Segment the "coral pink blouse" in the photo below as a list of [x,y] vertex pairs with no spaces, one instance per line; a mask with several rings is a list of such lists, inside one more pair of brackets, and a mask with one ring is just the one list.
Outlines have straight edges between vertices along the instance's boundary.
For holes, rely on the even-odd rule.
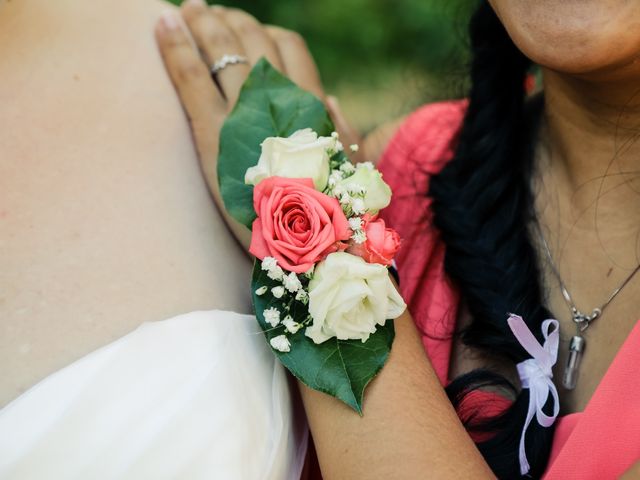
[[[405,121],[388,146],[378,166],[394,193],[392,204],[381,213],[388,225],[396,229],[404,241],[396,257],[402,294],[421,333],[424,347],[442,384],[447,384],[453,333],[456,325],[460,296],[444,271],[444,257],[445,247],[432,223],[431,200],[427,195],[430,175],[438,173],[453,156],[451,141],[459,129],[466,106],[466,101],[454,101],[427,105],[418,110]],[[637,372],[640,365],[640,321],[638,321],[601,382],[584,412],[563,416],[558,419],[550,461],[544,479],[593,479],[603,480],[617,478],[640,459],[640,376]],[[478,391],[472,402],[480,404],[480,415],[488,415],[509,404],[505,397]],[[459,411],[461,418],[466,413]]]

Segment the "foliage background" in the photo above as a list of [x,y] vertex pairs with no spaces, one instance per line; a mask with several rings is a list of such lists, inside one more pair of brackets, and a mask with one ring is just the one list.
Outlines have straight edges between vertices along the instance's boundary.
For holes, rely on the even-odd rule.
[[[297,31],[303,35],[319,67],[327,92],[337,96],[345,113],[354,124],[364,131],[409,112],[420,104],[441,99],[463,96],[466,88],[467,41],[466,30],[469,17],[476,2],[468,0],[224,0],[216,3],[243,9],[264,23],[274,24]],[[182,0],[168,0],[178,5]]]

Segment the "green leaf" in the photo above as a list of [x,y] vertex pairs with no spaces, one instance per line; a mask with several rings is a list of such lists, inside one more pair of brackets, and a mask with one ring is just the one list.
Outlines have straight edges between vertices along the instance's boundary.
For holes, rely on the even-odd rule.
[[253,187],[244,183],[245,172],[248,168],[257,164],[261,151],[261,143],[268,137],[286,137],[303,128],[310,128],[322,136],[327,136],[335,129],[321,101],[316,97],[300,88],[272,67],[264,57],[258,61],[250,73],[241,90],[237,104],[224,123],[220,135],[220,146],[218,164],[218,175],[222,197],[227,211],[237,220],[250,228],[256,217],[252,202]]
[[[384,327],[378,327],[377,331],[364,343],[358,340],[338,340],[334,338],[318,345],[304,335],[304,328],[293,335],[287,334],[291,344],[291,351],[286,353],[273,350],[285,367],[296,377],[309,387],[336,397],[362,415],[363,396],[366,386],[382,368],[387,360],[394,337],[393,320],[388,320]],[[269,279],[257,261],[254,266],[252,283],[253,299],[257,319],[268,340],[285,332],[282,326],[273,328],[264,321],[263,311],[271,307],[277,307],[282,311],[281,302],[268,293],[258,297],[254,292],[260,287],[266,285],[269,289],[281,283]],[[308,312],[307,307],[295,301],[291,313],[294,319],[306,318]]]

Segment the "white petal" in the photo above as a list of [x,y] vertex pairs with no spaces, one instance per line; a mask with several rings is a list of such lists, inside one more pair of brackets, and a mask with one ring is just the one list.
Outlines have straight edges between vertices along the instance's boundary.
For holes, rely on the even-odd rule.
[[255,294],[259,296],[263,295],[268,289],[268,287],[267,286],[263,286],[256,289]]
[[270,345],[276,350],[282,352],[289,352],[291,345],[286,335],[281,335],[271,338]]

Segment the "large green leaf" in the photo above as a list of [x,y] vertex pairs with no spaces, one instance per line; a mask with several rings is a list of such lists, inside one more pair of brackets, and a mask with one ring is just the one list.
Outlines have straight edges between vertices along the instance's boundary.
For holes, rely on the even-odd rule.
[[[273,351],[286,368],[295,376],[309,387],[336,397],[362,415],[363,396],[366,386],[382,368],[388,357],[394,337],[393,320],[388,320],[384,327],[378,327],[377,331],[364,343],[358,340],[338,340],[334,338],[318,345],[306,336],[303,329],[293,335],[288,335],[291,345],[291,351],[286,353]],[[257,318],[268,340],[284,333],[284,329],[280,327],[273,328],[264,321],[263,311],[268,308],[281,306],[275,298],[268,294],[259,296],[254,293],[261,286],[273,287],[281,284],[270,279],[261,269],[259,261],[255,263],[252,282],[253,300]],[[290,312],[294,318],[305,318],[308,313],[307,307],[299,302],[294,302],[294,309]]]
[[219,182],[222,196],[227,211],[237,220],[250,228],[255,216],[252,200],[253,187],[244,184],[245,173],[248,168],[257,164],[261,150],[260,145],[265,138],[274,136],[285,137],[300,129],[310,128],[322,136],[328,135],[335,129],[321,101],[316,97],[300,88],[272,67],[264,57],[255,64],[242,88],[236,106],[225,122],[221,130],[218,169]]

